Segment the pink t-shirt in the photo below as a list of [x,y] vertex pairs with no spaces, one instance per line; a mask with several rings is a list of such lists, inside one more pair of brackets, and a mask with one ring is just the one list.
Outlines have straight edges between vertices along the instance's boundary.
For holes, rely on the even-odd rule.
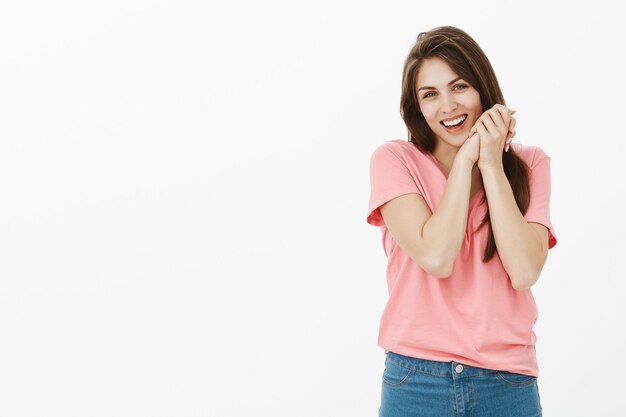
[[[538,376],[535,346],[536,336],[532,329],[538,315],[534,298],[530,289],[519,291],[514,289],[497,253],[486,265],[482,260],[488,236],[488,225],[476,231],[487,210],[487,202],[483,202],[484,189],[470,198],[468,213],[468,224],[464,241],[450,277],[438,279],[419,267],[397,244],[384,224],[379,208],[384,203],[404,194],[416,193],[422,196],[433,213],[436,209],[443,195],[447,179],[432,154],[422,152],[413,144],[405,140],[389,140],[374,150],[370,163],[371,192],[367,220],[368,224],[381,227],[383,248],[388,259],[386,271],[389,297],[380,322],[378,344],[385,350],[408,356],[437,361],[456,361],[472,366]],[[550,158],[540,147],[513,143],[512,147],[531,169],[529,176],[531,197],[529,207],[524,217],[527,221],[543,224],[549,229],[549,249],[556,245],[557,240],[549,216],[550,184]]]

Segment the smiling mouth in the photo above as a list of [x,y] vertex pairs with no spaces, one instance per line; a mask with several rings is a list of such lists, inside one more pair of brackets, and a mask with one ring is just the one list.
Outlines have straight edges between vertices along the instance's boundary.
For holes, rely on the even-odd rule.
[[[463,114],[465,115],[460,115],[456,117],[448,119],[447,118],[445,124],[443,119],[440,123],[445,127],[450,128],[452,128],[457,127],[463,124],[466,120],[468,116],[467,114]],[[450,123],[455,122],[455,125]]]
[[463,121],[455,125],[451,126],[447,126],[442,124],[446,130],[447,131],[451,133],[455,133],[460,131],[465,128],[464,127],[464,126],[467,120],[467,118],[466,117]]

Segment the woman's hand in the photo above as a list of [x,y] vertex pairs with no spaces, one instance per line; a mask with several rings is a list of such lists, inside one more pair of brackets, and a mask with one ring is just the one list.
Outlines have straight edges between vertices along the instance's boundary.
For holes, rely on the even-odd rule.
[[463,158],[468,161],[473,167],[479,158],[479,146],[480,144],[479,139],[479,135],[480,134],[476,133],[471,135],[463,144],[459,149],[455,157],[455,161],[458,158]]
[[515,119],[511,116],[516,112],[500,104],[496,104],[490,109],[484,112],[479,118],[470,131],[470,139],[476,132],[480,136],[479,143],[479,150],[478,167],[481,169],[492,166],[502,167],[502,152],[508,150],[513,137],[515,136]]

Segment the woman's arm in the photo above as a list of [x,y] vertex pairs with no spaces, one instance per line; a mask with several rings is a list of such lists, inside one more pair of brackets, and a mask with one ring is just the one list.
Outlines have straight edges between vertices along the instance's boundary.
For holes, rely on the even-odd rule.
[[472,162],[462,158],[455,158],[448,177],[443,196],[433,214],[420,196],[415,194],[408,194],[395,198],[380,207],[381,214],[390,233],[401,248],[423,269],[437,278],[447,278],[452,274],[454,263],[460,251],[466,232],[471,181]]
[[527,222],[520,211],[515,201],[512,189],[504,172],[504,167],[500,166],[481,167],[481,172],[489,209],[491,225],[493,229],[498,254],[510,278],[512,285],[516,290],[521,291],[529,288],[536,283],[547,258],[548,246],[548,229],[540,224]]

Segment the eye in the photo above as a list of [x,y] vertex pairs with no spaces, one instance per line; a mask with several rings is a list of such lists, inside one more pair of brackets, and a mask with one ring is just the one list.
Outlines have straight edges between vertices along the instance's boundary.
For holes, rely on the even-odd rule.
[[[462,87],[457,90],[460,90],[468,88],[469,87],[465,84],[458,84],[453,87],[456,89],[456,87]],[[426,98],[431,97],[430,94],[435,94],[431,92],[429,92],[425,94],[421,97]]]

